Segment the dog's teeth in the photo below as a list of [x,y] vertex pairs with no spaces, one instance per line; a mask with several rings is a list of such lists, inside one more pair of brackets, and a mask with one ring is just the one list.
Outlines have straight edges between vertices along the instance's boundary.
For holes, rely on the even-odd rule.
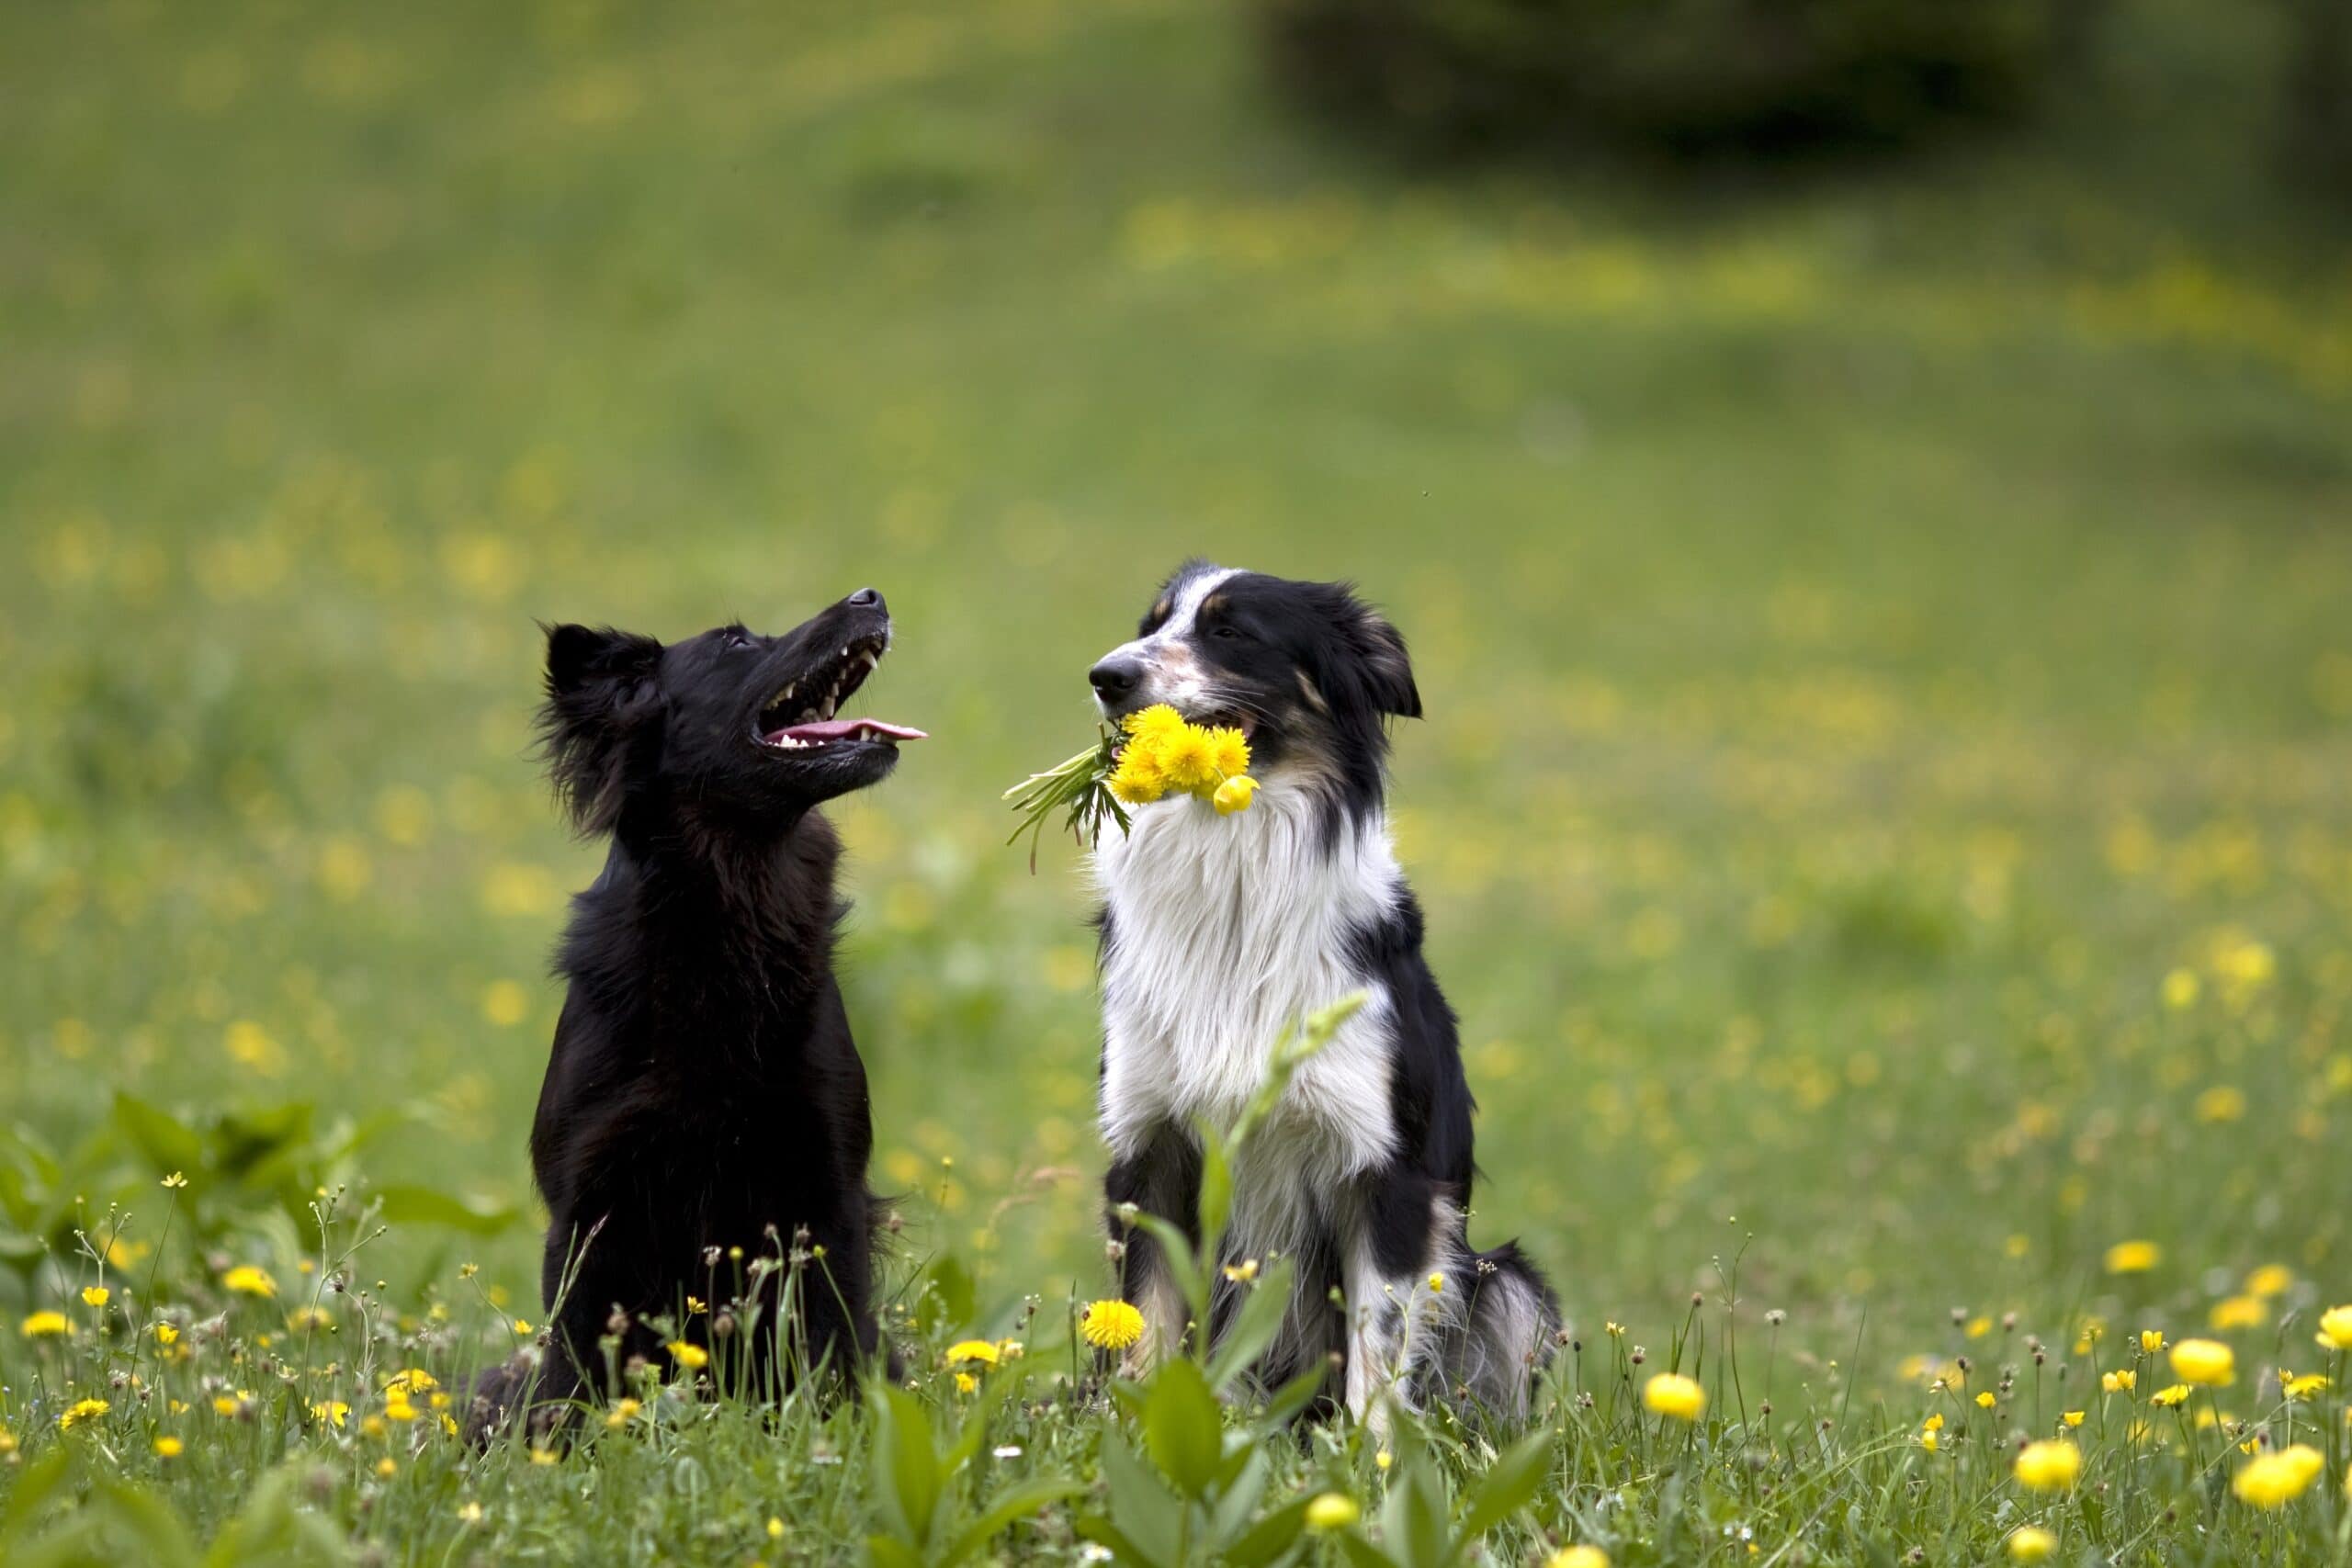
[[791,699],[797,690],[797,681],[786,684],[776,700],[779,704]]

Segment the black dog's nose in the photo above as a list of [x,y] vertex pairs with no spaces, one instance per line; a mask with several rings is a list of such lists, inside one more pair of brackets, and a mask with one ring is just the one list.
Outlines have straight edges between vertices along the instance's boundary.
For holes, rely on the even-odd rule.
[[847,597],[845,603],[852,606],[882,609],[885,604],[882,594],[875,588],[868,586],[856,591]]
[[1098,697],[1105,703],[1115,703],[1130,695],[1140,682],[1143,671],[1139,661],[1130,659],[1106,659],[1090,670],[1090,682]]

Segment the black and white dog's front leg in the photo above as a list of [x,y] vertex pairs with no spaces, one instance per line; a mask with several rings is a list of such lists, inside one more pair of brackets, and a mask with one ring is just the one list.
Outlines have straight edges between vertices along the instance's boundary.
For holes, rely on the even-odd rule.
[[1120,1213],[1126,1205],[1171,1224],[1197,1248],[1199,1244],[1198,1206],[1202,1169],[1201,1152],[1189,1134],[1162,1124],[1141,1140],[1135,1152],[1115,1158],[1105,1177],[1106,1215],[1111,1239],[1120,1246],[1120,1294],[1144,1317],[1144,1335],[1126,1353],[1125,1370],[1129,1376],[1143,1376],[1164,1356],[1176,1352],[1182,1344],[1190,1311],[1157,1239],[1142,1225],[1129,1223]]
[[1385,1431],[1391,1402],[1418,1408],[1425,1387],[1442,1376],[1449,1345],[1459,1337],[1464,1299],[1447,1267],[1450,1230],[1460,1224],[1453,1205],[1419,1173],[1393,1165],[1367,1176],[1346,1219],[1344,1287],[1349,1325],[1346,1399],[1351,1414],[1377,1431]]

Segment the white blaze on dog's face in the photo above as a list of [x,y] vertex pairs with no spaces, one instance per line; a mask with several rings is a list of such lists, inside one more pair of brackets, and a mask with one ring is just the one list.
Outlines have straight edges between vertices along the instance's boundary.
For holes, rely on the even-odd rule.
[[1376,782],[1388,717],[1420,716],[1420,703],[1403,641],[1394,627],[1343,583],[1294,581],[1195,561],[1180,568],[1155,597],[1134,638],[1111,650],[1089,671],[1099,709],[1113,721],[1158,704],[1171,705],[1191,722],[1238,726],[1250,741],[1253,771],[1290,761],[1316,773],[1349,779],[1358,793]]

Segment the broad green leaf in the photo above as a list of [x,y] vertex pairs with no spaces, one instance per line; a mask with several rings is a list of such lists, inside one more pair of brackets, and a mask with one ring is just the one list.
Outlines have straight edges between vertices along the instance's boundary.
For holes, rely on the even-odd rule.
[[1199,1367],[1189,1359],[1169,1360],[1154,1376],[1142,1416],[1146,1447],[1153,1461],[1186,1497],[1204,1499],[1218,1473],[1223,1454],[1220,1407]]
[[932,1298],[932,1307],[924,1314],[933,1327],[958,1329],[970,1321],[976,1305],[976,1285],[968,1269],[952,1252],[939,1257],[923,1274],[924,1292]]
[[1247,1293],[1209,1360],[1209,1382],[1220,1394],[1229,1393],[1233,1385],[1245,1375],[1268,1345],[1280,1334],[1290,1305],[1292,1266],[1288,1258],[1279,1258],[1265,1266],[1257,1281],[1242,1288]]
[[901,1541],[888,1536],[874,1535],[867,1538],[866,1544],[870,1560],[880,1568],[924,1568],[924,1560],[922,1556]]
[[1311,1368],[1273,1392],[1267,1399],[1259,1415],[1259,1425],[1263,1430],[1285,1426],[1292,1418],[1309,1405],[1322,1390],[1327,1380],[1327,1370],[1319,1365]]
[[1550,1432],[1540,1429],[1499,1454],[1466,1501],[1458,1529],[1465,1543],[1473,1542],[1533,1499],[1548,1473],[1553,1458],[1553,1439]]
[[1198,1127],[1197,1139],[1203,1152],[1203,1166],[1198,1190],[1197,1210],[1201,1257],[1212,1262],[1218,1255],[1218,1243],[1229,1221],[1233,1189],[1231,1168],[1224,1144],[1215,1130],[1204,1122]]
[[1184,1505],[1121,1439],[1106,1437],[1101,1450],[1101,1471],[1108,1490],[1111,1519],[1119,1532],[1152,1562],[1173,1562],[1177,1558]]
[[479,1198],[463,1198],[422,1185],[398,1184],[380,1187],[376,1191],[382,1219],[393,1224],[438,1224],[481,1235],[497,1235],[515,1224],[517,1216],[514,1207]]
[[1400,1455],[1392,1475],[1389,1494],[1382,1514],[1384,1548],[1405,1568],[1442,1568],[1456,1555],[1448,1525],[1449,1509],[1436,1464],[1422,1450],[1408,1461]]
[[877,1382],[873,1387],[873,1470],[876,1495],[899,1537],[919,1549],[926,1550],[940,1489],[928,1416],[914,1396],[894,1386]]
[[206,1164],[204,1145],[199,1136],[164,1111],[119,1089],[113,1106],[113,1124],[159,1177],[175,1171],[200,1171]]
[[1078,1520],[1073,1528],[1080,1537],[1111,1551],[1115,1561],[1140,1568],[1167,1568],[1162,1559],[1148,1552],[1104,1517],[1088,1516]]
[[1337,1538],[1344,1554],[1353,1568],[1398,1568],[1406,1560],[1390,1556],[1360,1535],[1351,1532]]
[[1207,1300],[1206,1277],[1190,1239],[1175,1225],[1159,1216],[1138,1213],[1136,1223],[1158,1242],[1163,1252],[1163,1264],[1169,1270],[1184,1300],[1195,1314],[1204,1312]]
[[40,1460],[25,1467],[5,1500],[0,1500],[0,1560],[6,1560],[6,1550],[22,1537],[46,1499],[62,1481],[72,1462],[72,1452],[64,1447],[53,1448]]
[[1304,1496],[1265,1517],[1221,1552],[1222,1560],[1235,1568],[1262,1568],[1292,1547],[1305,1528],[1306,1512],[1312,1498]]
[[1211,1519],[1209,1543],[1238,1539],[1263,1496],[1268,1482],[1268,1464],[1264,1447],[1252,1435],[1236,1434],[1219,1471],[1216,1505]]
[[998,1496],[988,1510],[958,1534],[949,1550],[937,1561],[942,1568],[950,1568],[973,1557],[994,1539],[1020,1520],[1064,1498],[1081,1494],[1087,1489],[1082,1483],[1068,1479],[1033,1481],[1012,1487]]

